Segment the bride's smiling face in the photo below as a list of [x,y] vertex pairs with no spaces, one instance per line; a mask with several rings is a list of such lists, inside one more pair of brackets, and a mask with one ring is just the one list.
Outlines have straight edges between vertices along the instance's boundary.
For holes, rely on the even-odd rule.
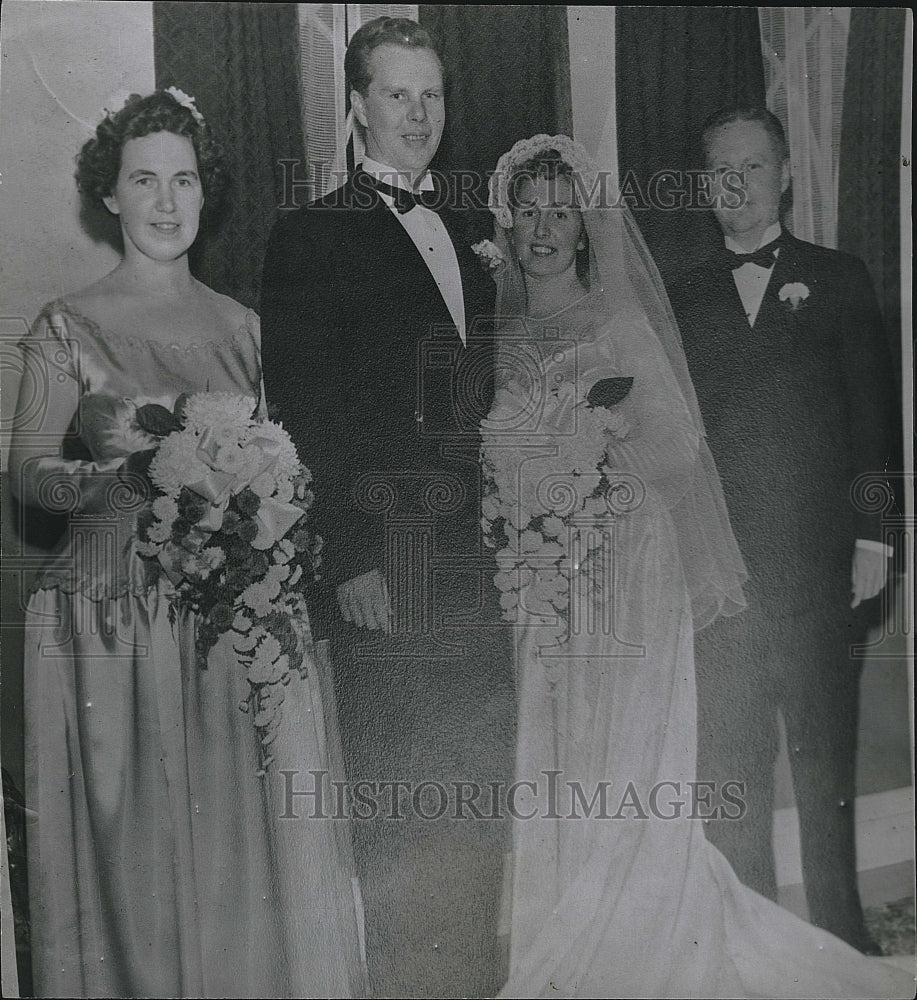
[[119,173],[114,192],[103,200],[108,209],[119,217],[127,255],[138,252],[156,261],[174,260],[186,253],[196,238],[203,201],[203,192],[195,152],[190,139],[170,132],[158,132],[148,135],[130,139],[123,146]]
[[559,275],[576,268],[576,251],[584,247],[582,215],[575,205],[573,187],[569,178],[561,176],[555,178],[525,177],[514,187],[513,244],[516,255],[525,274],[535,278]]

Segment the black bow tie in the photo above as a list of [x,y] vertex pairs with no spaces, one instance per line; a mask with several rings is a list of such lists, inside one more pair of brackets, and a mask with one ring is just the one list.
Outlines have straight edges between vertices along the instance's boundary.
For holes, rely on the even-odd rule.
[[762,267],[769,268],[773,265],[776,257],[776,251],[782,246],[780,237],[754,252],[741,254],[732,251],[724,246],[719,251],[719,263],[726,269],[732,271],[748,263],[755,264]]
[[442,207],[437,190],[416,192],[394,186],[384,181],[367,174],[369,184],[378,191],[391,197],[398,214],[405,214],[419,205],[438,212]]

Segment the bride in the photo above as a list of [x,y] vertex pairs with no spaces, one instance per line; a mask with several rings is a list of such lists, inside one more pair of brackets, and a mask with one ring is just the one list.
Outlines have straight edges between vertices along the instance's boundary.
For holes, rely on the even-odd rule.
[[228,644],[216,643],[205,669],[196,662],[194,615],[172,612],[170,580],[137,551],[137,512],[123,477],[127,457],[153,443],[138,424],[138,407],[155,402],[171,409],[181,394],[209,391],[260,398],[261,372],[258,317],[192,277],[187,260],[205,202],[216,203],[223,174],[221,153],[192,98],[173,88],[129,101],[105,117],[79,156],[77,178],[83,193],[104,205],[120,221],[124,257],[113,271],[89,287],[47,304],[22,344],[25,365],[10,460],[15,488],[26,507],[71,513],[67,538],[39,574],[27,607],[25,657],[27,796],[39,819],[27,838],[35,996],[355,996],[365,989],[351,884],[331,824],[284,817],[279,767],[301,772],[327,766],[321,703],[313,668],[287,685],[284,720],[273,748],[275,770],[259,776],[260,746],[251,715],[239,710],[247,694],[246,676]]
[[497,394],[483,429],[484,525],[501,569],[496,578],[506,616],[515,626],[519,713],[510,912],[510,970],[503,997],[702,996],[912,996],[914,979],[882,960],[870,959],[743,886],[703,833],[702,817],[741,806],[741,788],[713,789],[695,779],[694,630],[743,608],[744,567],[733,537],[673,318],[657,273],[626,209],[611,207],[604,179],[589,165],[582,149],[566,136],[538,136],[519,142],[501,158],[491,184],[490,208],[496,219],[496,272],[501,330]]

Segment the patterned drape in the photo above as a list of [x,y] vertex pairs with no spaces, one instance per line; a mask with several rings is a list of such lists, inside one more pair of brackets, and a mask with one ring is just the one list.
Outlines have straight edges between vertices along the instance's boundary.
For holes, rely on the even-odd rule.
[[767,106],[783,123],[791,152],[792,180],[792,216],[783,220],[798,238],[832,248],[837,246],[837,193],[845,67],[850,7],[775,7],[759,9],[767,88]]
[[487,171],[493,171],[498,157],[519,139],[541,132],[569,134],[572,129],[566,11],[563,6],[510,5],[506,6],[450,5],[420,5],[419,21],[439,38],[446,71],[447,121],[443,139],[433,167],[442,171],[473,170],[479,175],[475,194],[487,201]]
[[901,357],[901,318],[900,221],[901,145],[904,42],[907,13],[905,9],[853,8],[850,22],[840,159],[838,247],[862,258],[869,268],[883,311],[894,362],[900,371]]
[[[622,183],[630,170],[644,192],[651,178],[660,171],[678,171],[702,166],[698,141],[701,123],[719,108],[737,103],[764,104],[765,90],[757,12],[755,8],[618,7],[616,25],[617,93],[617,136]],[[634,213],[665,280],[670,281],[718,239],[718,230],[709,212],[677,211],[638,207]]]
[[217,213],[204,218],[192,261],[194,272],[203,282],[253,308],[258,306],[264,248],[283,193],[281,159],[304,161],[300,100],[297,9],[295,4],[157,2],[153,4],[155,64],[157,87],[174,85],[195,96],[199,107],[226,149],[231,180],[226,200]]

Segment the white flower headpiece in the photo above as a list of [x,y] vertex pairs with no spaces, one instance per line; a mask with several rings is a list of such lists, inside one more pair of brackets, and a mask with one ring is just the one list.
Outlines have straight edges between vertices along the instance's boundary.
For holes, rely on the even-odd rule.
[[195,98],[176,87],[172,86],[165,89],[165,92],[169,94],[176,100],[178,104],[186,108],[191,112],[192,116],[199,125],[204,125],[204,117],[201,112],[197,109],[195,102]]
[[576,141],[565,135],[538,134],[527,139],[520,140],[498,160],[497,167],[489,182],[489,197],[488,206],[499,225],[507,229],[513,225],[509,193],[510,181],[519,165],[531,159],[539,153],[549,150],[556,150],[567,164],[587,181],[587,191],[591,190],[590,175],[594,173],[595,168],[584,147]]
[[[200,125],[204,125],[204,117],[195,105],[195,98],[176,87],[166,87],[164,92],[169,94],[177,103],[190,111],[195,121]],[[104,117],[112,117],[125,107],[132,96],[140,96],[123,89],[108,99],[102,109]]]

